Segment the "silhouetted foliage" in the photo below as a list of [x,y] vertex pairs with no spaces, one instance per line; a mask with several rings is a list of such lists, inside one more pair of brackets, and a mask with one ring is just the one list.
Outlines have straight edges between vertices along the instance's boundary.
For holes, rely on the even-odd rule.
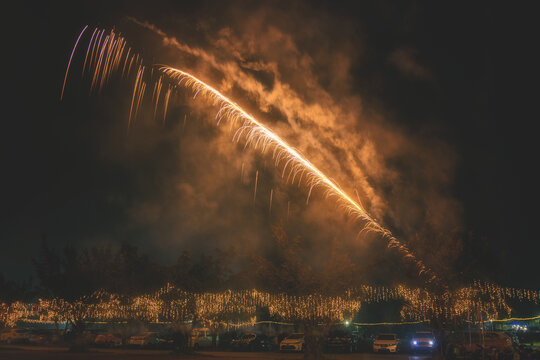
[[4,277],[2,273],[0,273],[0,302],[9,303],[16,301],[30,301],[35,295],[32,284],[30,280],[26,281],[18,282],[7,280]]
[[59,297],[69,300],[77,299],[101,289],[120,294],[132,295],[146,292],[160,288],[165,282],[165,269],[151,261],[146,254],[140,254],[135,246],[124,243],[115,253],[108,247],[95,247],[79,250],[67,245],[60,255],[50,248],[44,239],[37,258],[33,259],[35,270],[40,283],[40,292],[45,295]]

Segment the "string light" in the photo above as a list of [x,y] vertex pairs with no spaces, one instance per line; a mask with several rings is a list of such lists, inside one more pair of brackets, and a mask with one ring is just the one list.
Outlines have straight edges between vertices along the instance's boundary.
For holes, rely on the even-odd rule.
[[[60,298],[42,299],[35,303],[14,302],[9,304],[0,302],[0,323],[11,327],[19,321],[56,323],[71,322],[122,322],[130,320],[138,320],[150,323],[197,322],[210,326],[243,326],[247,324],[268,323],[287,325],[300,321],[309,321],[315,323],[338,323],[352,318],[361,308],[362,304],[398,301],[403,303],[401,314],[403,322],[395,323],[353,323],[357,325],[392,325],[422,323],[434,318],[469,320],[469,314],[477,314],[479,322],[485,319],[497,319],[503,315],[509,316],[512,310],[508,302],[515,301],[540,304],[540,291],[500,287],[491,283],[474,282],[471,286],[436,294],[425,289],[407,287],[402,285],[392,288],[363,286],[345,291],[341,296],[328,296],[320,294],[294,295],[248,290],[232,290],[198,293],[190,292],[168,285],[153,293],[136,296],[128,296],[99,291],[74,301],[69,301]],[[256,322],[257,308],[268,308],[270,316],[283,320],[274,322]],[[516,321],[537,320],[540,316],[526,318],[505,318],[490,321]]]

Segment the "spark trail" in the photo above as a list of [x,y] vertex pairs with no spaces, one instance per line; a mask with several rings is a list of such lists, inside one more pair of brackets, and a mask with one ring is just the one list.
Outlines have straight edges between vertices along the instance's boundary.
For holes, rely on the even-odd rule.
[[[214,88],[188,72],[168,66],[158,66],[159,70],[171,81],[165,91],[161,91],[165,85],[163,77],[159,76],[151,96],[154,103],[153,110],[155,119],[158,105],[162,93],[163,118],[164,122],[172,92],[177,87],[191,89],[194,93],[194,97],[203,96],[219,107],[216,116],[217,124],[227,120],[235,130],[233,141],[245,140],[245,147],[250,146],[265,153],[271,149],[276,168],[281,168],[281,175],[287,183],[307,184],[308,188],[307,202],[314,188],[319,187],[325,190],[325,197],[334,197],[349,215],[362,221],[365,227],[359,232],[370,231],[378,233],[388,242],[388,247],[395,249],[406,259],[411,261],[417,268],[419,275],[425,276],[428,282],[438,279],[434,273],[388,230],[371,217],[359,200],[355,201],[336,183],[329,178],[305,157],[292,147],[269,128],[249,114],[238,105]],[[100,90],[111,77],[112,73],[121,71],[121,77],[129,77],[133,64],[137,70],[133,90],[129,115],[128,128],[137,117],[144,97],[147,84],[143,77],[150,72],[144,69],[142,58],[128,47],[125,39],[112,30],[104,36],[105,30],[95,29],[89,42],[83,67],[83,74],[87,68],[91,76],[91,90]],[[63,95],[73,55],[81,38],[87,27],[87,25],[78,37],[70,56],[62,88],[61,98]],[[258,171],[255,180],[254,201],[256,196]]]
[[72,59],[75,52],[78,44],[82,36],[86,30],[88,26],[87,24],[80,33],[71,52],[66,71],[62,87],[60,98],[62,100],[63,96],[68,75],[69,69],[70,68]]
[[240,123],[233,138],[238,142],[243,135],[246,139],[246,146],[251,145],[256,149],[260,147],[263,153],[273,148],[272,156],[278,168],[283,161],[282,178],[288,171],[287,182],[290,178],[291,184],[298,177],[298,184],[304,176],[309,188],[308,198],[315,186],[324,187],[327,198],[334,195],[349,214],[364,221],[366,225],[362,231],[374,231],[380,233],[388,242],[388,247],[397,249],[405,258],[414,262],[420,275],[427,275],[429,281],[436,280],[436,275],[403,244],[386,229],[370,216],[361,203],[354,200],[343,190],[307,159],[267,127],[213,87],[207,84],[193,75],[182,70],[167,66],[163,66],[159,69],[179,86],[184,86],[193,89],[195,97],[199,95],[207,97],[219,107],[216,118],[218,124],[224,120],[229,121],[234,125]]

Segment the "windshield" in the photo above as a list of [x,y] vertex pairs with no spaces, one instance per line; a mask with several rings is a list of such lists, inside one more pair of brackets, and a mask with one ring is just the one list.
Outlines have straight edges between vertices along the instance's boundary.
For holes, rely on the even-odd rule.
[[242,338],[243,339],[250,339],[255,337],[255,335],[253,334],[245,334],[247,335],[243,335]]
[[287,339],[300,339],[304,337],[304,334],[298,333],[300,334],[293,334],[287,337]]
[[348,333],[344,331],[340,330],[336,330],[331,332],[330,332],[329,336],[332,337],[347,337],[348,335]]
[[377,340],[395,340],[395,336],[390,334],[382,334],[377,337]]
[[[462,332],[460,333],[455,333],[450,335],[449,338],[452,341],[469,342],[480,342],[482,337],[481,338],[481,333],[475,332]],[[484,338],[486,338],[485,335]]]

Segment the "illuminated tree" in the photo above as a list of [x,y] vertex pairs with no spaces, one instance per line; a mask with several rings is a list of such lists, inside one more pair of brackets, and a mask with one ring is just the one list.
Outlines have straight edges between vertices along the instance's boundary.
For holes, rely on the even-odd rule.
[[160,320],[169,322],[176,349],[180,351],[187,351],[189,344],[189,340],[193,328],[193,324],[197,315],[195,293],[185,291],[173,286],[168,285],[157,293],[157,298],[159,301]]
[[347,292],[354,284],[355,267],[346,254],[337,251],[335,240],[326,264],[322,268],[314,269],[301,255],[301,239],[297,238],[292,240],[288,238],[282,226],[278,226],[273,229],[276,242],[276,253],[270,258],[255,257],[256,265],[256,273],[260,284],[267,290],[274,293],[280,293],[280,300],[275,303],[269,302],[270,313],[279,315],[284,319],[295,322],[305,331],[305,358],[318,358],[322,356],[322,348],[323,342],[330,327],[346,319],[351,319],[354,314],[360,307],[360,301],[348,297]]

